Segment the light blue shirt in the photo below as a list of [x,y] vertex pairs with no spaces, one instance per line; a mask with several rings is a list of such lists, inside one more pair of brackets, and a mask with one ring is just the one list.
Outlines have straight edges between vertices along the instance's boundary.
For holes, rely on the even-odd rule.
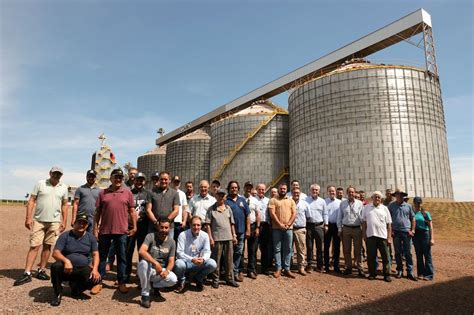
[[338,213],[337,222],[338,232],[342,231],[343,225],[352,226],[360,226],[361,224],[362,212],[364,208],[363,204],[360,200],[356,199],[351,203],[348,199],[341,201],[339,212]]
[[255,198],[258,202],[259,203],[260,217],[260,222],[266,222],[270,223],[270,215],[269,215],[267,207],[269,202],[269,198],[265,197],[261,198],[257,195]]
[[306,200],[306,201],[309,205],[309,210],[306,216],[307,222],[310,223],[319,223],[324,222],[324,224],[328,224],[328,218],[325,200],[320,197],[314,198],[312,196],[308,196]]
[[333,200],[329,198],[326,198],[325,200],[326,204],[326,208],[328,217],[328,222],[331,223],[336,224],[337,222],[337,217],[339,210],[341,202],[342,201],[336,198]]
[[300,228],[306,226],[306,215],[309,211],[309,204],[305,201],[300,199],[296,205],[297,212],[296,217],[294,224],[294,227]]
[[193,236],[191,229],[189,229],[179,234],[177,245],[177,257],[180,259],[191,262],[193,258],[204,258],[205,261],[209,259],[211,254],[210,245],[209,235],[201,230],[197,236]]
[[411,228],[411,222],[415,215],[415,214],[411,205],[405,202],[401,204],[395,201],[389,204],[388,208],[390,212],[392,220],[392,230],[395,231],[408,232]]

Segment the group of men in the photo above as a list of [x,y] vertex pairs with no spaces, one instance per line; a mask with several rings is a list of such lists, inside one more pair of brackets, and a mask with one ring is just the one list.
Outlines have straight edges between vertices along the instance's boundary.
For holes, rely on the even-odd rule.
[[[147,177],[135,168],[129,168],[127,182],[122,169],[114,169],[110,176],[111,185],[105,189],[95,187],[96,174],[94,170],[87,171],[85,184],[76,190],[71,221],[72,230],[65,232],[68,211],[67,186],[59,181],[64,171],[56,166],[50,169],[50,179],[38,181],[27,204],[25,227],[31,230],[30,247],[27,256],[24,274],[13,284],[20,285],[31,281],[33,265],[41,244],[43,248],[36,278],[51,281],[55,292],[51,305],[60,305],[63,292],[62,283],[69,280],[72,295],[79,296],[89,288],[94,295],[102,290],[102,280],[111,266],[111,257],[116,257],[118,291],[128,293],[134,252],[137,246],[139,257],[136,273],[140,281],[142,307],[148,308],[151,304],[150,294],[160,297],[160,288],[175,287],[176,292],[183,293],[189,283],[194,282],[197,291],[203,290],[205,281],[210,280],[212,287],[218,288],[223,279],[229,286],[238,287],[245,274],[252,279],[257,279],[257,250],[261,252],[261,274],[296,278],[291,269],[294,254],[296,250],[297,272],[303,276],[314,271],[329,273],[332,259],[333,271],[339,272],[340,243],[342,239],[345,264],[344,275],[350,275],[353,269],[357,269],[359,276],[365,276],[362,266],[363,238],[366,245],[369,279],[375,279],[377,267],[377,249],[381,253],[384,281],[391,281],[389,248],[394,235],[398,279],[402,276],[402,254],[407,264],[407,277],[414,280],[410,239],[415,228],[413,208],[403,200],[407,193],[397,190],[393,195],[388,191],[383,204],[381,192],[372,193],[372,203],[364,205],[366,199],[351,186],[346,189],[347,199],[343,197],[344,189],[333,186],[327,187],[327,199],[320,198],[320,185],[312,184],[308,196],[302,192],[298,181],[292,181],[290,192],[285,182],[271,190],[270,198],[266,197],[266,185],[261,183],[254,186],[250,181],[244,184],[242,196],[238,181],[230,181],[224,190],[218,180],[214,180],[211,185],[204,179],[199,184],[199,192],[194,194],[193,182],[185,182],[185,191],[180,191],[180,178],[163,171],[152,174],[153,189],[146,189]],[[51,267],[51,279],[45,272],[52,245],[54,245],[53,257],[56,261]],[[244,263],[245,247],[248,259],[246,269]]]

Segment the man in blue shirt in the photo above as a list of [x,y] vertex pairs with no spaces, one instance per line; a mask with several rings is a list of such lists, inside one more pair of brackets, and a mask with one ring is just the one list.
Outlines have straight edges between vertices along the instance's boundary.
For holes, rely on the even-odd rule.
[[243,282],[243,269],[240,263],[243,258],[245,239],[250,237],[250,210],[245,198],[238,195],[240,188],[238,181],[230,181],[227,186],[228,196],[225,202],[232,210],[235,223],[235,230],[237,237],[237,243],[234,247],[233,258],[235,279],[239,282]]
[[178,258],[175,263],[174,270],[178,278],[178,288],[175,290],[178,294],[184,292],[185,288],[186,273],[194,273],[194,278],[196,282],[196,287],[198,291],[203,291],[203,283],[207,275],[213,272],[217,266],[216,262],[210,257],[211,255],[210,242],[208,234],[201,230],[202,224],[202,219],[198,216],[193,216],[191,220],[191,228],[181,233],[178,238],[177,247],[177,256]]
[[[77,296],[87,289],[91,289],[94,284],[98,284],[101,278],[98,270],[99,262],[99,257],[97,240],[91,233],[87,231],[88,223],[88,216],[85,212],[77,214],[72,230],[64,232],[58,239],[52,256],[57,260],[51,265],[51,280],[54,290],[54,295],[50,305],[55,306],[60,306],[62,295],[62,281],[69,281],[72,295]],[[92,269],[89,265],[89,256],[92,252]]]
[[411,251],[412,239],[414,235],[416,226],[415,215],[412,206],[405,202],[404,199],[408,194],[398,188],[393,194],[395,201],[389,204],[388,208],[392,218],[393,242],[394,240],[395,255],[397,266],[397,271],[396,278],[402,278],[403,269],[402,252],[406,260],[407,276],[409,280],[417,281],[417,279],[413,273],[413,263]]
[[93,217],[95,209],[96,203],[100,190],[99,188],[95,186],[96,172],[92,169],[87,171],[86,176],[86,183],[78,188],[75,192],[73,204],[72,216],[71,221],[71,227],[74,226],[77,213],[87,213],[89,221],[88,224],[88,232],[92,233],[93,225]]

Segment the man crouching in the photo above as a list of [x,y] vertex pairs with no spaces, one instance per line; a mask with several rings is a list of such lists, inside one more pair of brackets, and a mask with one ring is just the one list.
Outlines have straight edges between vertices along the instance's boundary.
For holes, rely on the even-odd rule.
[[[52,256],[57,261],[51,265],[51,280],[54,291],[54,296],[51,302],[52,307],[60,305],[63,292],[62,281],[69,281],[72,296],[78,296],[84,291],[91,288],[100,282],[101,277],[98,271],[99,261],[99,257],[97,240],[91,233],[87,231],[88,223],[88,215],[85,213],[79,213],[76,217],[72,230],[67,231],[61,234],[57,241]],[[89,265],[89,255],[92,255],[92,269]]]
[[170,287],[174,286],[177,282],[177,276],[171,271],[174,267],[176,246],[174,240],[168,237],[170,226],[170,221],[166,218],[162,218],[154,225],[158,232],[150,233],[149,232],[139,250],[139,255],[143,258],[138,264],[138,275],[140,279],[141,289],[141,307],[149,308],[151,304],[150,293],[152,286],[154,290],[155,296],[160,297],[159,288]]

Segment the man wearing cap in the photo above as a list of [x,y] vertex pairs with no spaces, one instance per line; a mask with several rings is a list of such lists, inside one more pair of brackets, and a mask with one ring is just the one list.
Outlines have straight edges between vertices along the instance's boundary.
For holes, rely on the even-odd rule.
[[198,216],[203,220],[204,220],[209,209],[216,201],[214,197],[209,194],[209,184],[207,180],[201,180],[199,184],[199,194],[192,197],[189,203],[189,207],[186,210],[184,217],[187,221],[187,217]]
[[166,218],[171,222],[171,226],[168,235],[172,240],[174,237],[174,220],[179,212],[180,201],[178,192],[174,189],[170,187],[170,173],[163,171],[159,173],[155,173],[152,177],[154,181],[154,186],[148,199],[146,209],[148,217],[150,221],[149,232],[153,232],[156,228],[154,226],[158,224],[160,218]]
[[[107,188],[100,191],[96,204],[96,210],[94,218],[94,235],[98,238],[100,262],[99,269],[102,279],[105,275],[105,267],[107,258],[112,241],[117,258],[117,272],[118,288],[121,293],[128,293],[128,288],[126,285],[127,280],[126,269],[127,264],[126,255],[126,250],[127,238],[134,235],[137,230],[137,218],[135,210],[135,202],[132,192],[128,189],[123,187],[123,179],[124,175],[122,169],[114,169],[110,175],[111,185]],[[91,294],[98,294],[103,287],[100,283],[92,289]],[[132,222],[130,230],[129,228],[129,215]]]
[[187,212],[188,204],[187,200],[186,195],[181,189],[180,191],[180,185],[181,181],[179,177],[180,176],[173,176],[172,187],[178,192],[180,204],[179,209],[178,215],[175,217],[174,222],[175,227],[174,228],[174,238],[175,242],[176,242],[181,231],[185,228],[186,224],[186,220],[183,220],[183,218],[186,212]]
[[377,250],[380,252],[383,266],[383,274],[385,282],[391,282],[389,257],[387,245],[391,243],[391,225],[392,221],[390,213],[386,206],[382,205],[382,193],[379,191],[375,191],[372,195],[372,203],[365,206],[362,215],[362,227],[364,239],[367,245],[367,261],[369,272],[368,280],[374,280],[377,275]]
[[98,187],[95,187],[96,171],[91,169],[87,171],[86,176],[86,183],[78,188],[75,193],[73,205],[72,215],[71,222],[71,227],[73,227],[75,222],[76,216],[78,212],[87,214],[89,219],[88,226],[88,232],[92,232],[93,226],[93,218],[95,209],[96,201],[98,197],[100,190]]
[[201,230],[202,220],[198,215],[191,218],[191,228],[188,230],[181,233],[178,238],[177,247],[177,255],[178,259],[176,260],[174,270],[178,278],[178,286],[176,290],[177,293],[182,293],[185,288],[186,273],[194,273],[194,279],[196,282],[196,287],[198,291],[203,291],[203,283],[207,275],[214,271],[217,267],[216,263],[211,257],[211,252],[209,235],[205,232]]
[[[55,306],[60,305],[63,292],[62,282],[69,281],[72,296],[78,296],[87,289],[100,282],[101,277],[98,270],[99,264],[99,257],[97,240],[91,233],[87,231],[89,220],[89,215],[85,212],[78,212],[72,229],[61,234],[57,241],[52,255],[56,262],[51,265],[51,280],[54,291],[54,295],[50,305]],[[89,256],[92,255],[92,269],[89,265]]]
[[391,203],[388,207],[393,221],[392,225],[397,271],[396,278],[401,278],[403,273],[403,265],[402,254],[404,255],[406,263],[407,274],[407,278],[416,282],[417,280],[413,273],[413,263],[411,251],[412,241],[412,237],[414,236],[416,227],[415,214],[411,205],[405,202],[404,199],[408,194],[401,189],[397,189],[393,194],[395,201]]
[[[135,175],[133,188],[131,190],[133,197],[135,201],[135,209],[137,217],[137,231],[134,235],[127,237],[126,256],[127,263],[126,274],[126,282],[128,282],[130,278],[132,267],[133,257],[135,249],[135,243],[138,249],[139,249],[148,233],[149,221],[146,212],[146,207],[147,201],[150,191],[145,188],[146,182],[146,177],[144,173],[140,172]],[[129,216],[129,229],[132,229],[132,222]]]
[[[257,279],[256,267],[257,251],[258,241],[260,230],[261,221],[260,216],[260,202],[250,194],[253,189],[253,184],[249,181],[244,184],[244,197],[246,200],[250,210],[249,219],[250,217],[250,236],[247,240],[247,256],[248,260],[247,269],[247,276],[253,279]],[[241,259],[241,266],[243,270],[243,259]]]
[[283,275],[292,278],[296,277],[290,272],[291,256],[291,247],[293,243],[293,224],[296,218],[296,205],[293,199],[289,198],[287,195],[287,183],[280,183],[278,189],[279,195],[275,198],[271,198],[269,202],[268,207],[272,222],[272,230],[273,246],[276,270],[273,277],[277,278],[281,276],[283,268]]
[[[46,264],[50,256],[51,246],[55,243],[58,236],[66,228],[68,205],[68,188],[66,184],[60,182],[60,179],[63,174],[62,168],[58,166],[53,166],[49,172],[50,178],[45,180],[40,180],[35,186],[32,192],[26,208],[26,212],[25,227],[31,231],[30,240],[30,248],[27,255],[24,274],[14,282],[15,286],[24,284],[32,280],[31,270],[36,259],[40,246],[43,245],[39,267],[36,277],[41,280],[50,280],[50,278],[46,273]],[[33,215],[33,209],[35,210]]]
[[237,244],[234,246],[233,259],[234,276],[237,282],[242,282],[244,278],[243,273],[243,269],[240,263],[243,258],[244,253],[245,239],[250,237],[250,210],[245,198],[244,198],[238,194],[240,189],[239,183],[236,181],[230,181],[227,186],[228,196],[224,203],[231,208],[235,224],[235,229],[237,240]]

